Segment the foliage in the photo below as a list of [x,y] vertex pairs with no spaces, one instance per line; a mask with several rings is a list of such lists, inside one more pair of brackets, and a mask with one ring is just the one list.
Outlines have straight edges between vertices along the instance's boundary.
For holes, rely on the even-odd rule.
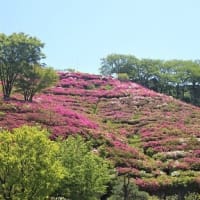
[[184,101],[190,102],[196,105],[200,105],[199,97],[200,85],[200,61],[184,60],[168,60],[166,61],[162,60],[142,59],[138,59],[132,55],[115,54],[111,54],[101,60],[102,61],[100,69],[100,73],[104,75],[111,75],[115,73],[125,73],[129,75],[129,79],[155,91],[167,94],[180,99]]
[[119,73],[118,75],[118,79],[121,81],[128,81],[129,79],[129,77],[127,73]]
[[23,126],[22,128],[15,129],[11,132],[5,130],[0,133],[0,167],[1,165],[0,174],[0,197],[4,199],[43,199],[56,189],[55,188],[58,186],[59,181],[62,179],[64,170],[63,169],[61,163],[57,158],[59,150],[59,145],[55,142],[48,140],[48,133],[44,130],[38,129],[40,128]]
[[115,183],[115,185],[112,191],[113,194],[112,195],[109,199],[110,200],[122,200],[120,199],[127,200],[133,200],[131,199],[138,200],[148,200],[149,198],[149,197],[148,193],[141,191],[139,191],[137,186],[134,183],[130,182],[130,178],[125,176],[121,177],[118,177],[118,178]]
[[[199,199],[198,194],[192,193],[185,196],[188,192],[199,192],[200,182],[199,176],[200,164],[200,109],[176,100],[160,92],[200,106],[200,62],[189,60],[163,60],[139,59],[132,55],[112,54],[102,59],[101,73],[106,76],[75,73],[71,69],[69,73],[59,72],[59,83],[54,87],[50,88],[43,93],[34,98],[34,103],[24,102],[18,99],[21,97],[15,94],[10,102],[0,101],[0,127],[11,129],[24,124],[38,124],[48,129],[51,133],[50,138],[55,140],[58,136],[63,139],[67,138],[69,134],[81,134],[88,139],[92,137],[95,142],[93,152],[91,146],[80,138],[69,137],[65,142],[55,143],[50,141],[42,143],[40,139],[36,138],[38,132],[43,133],[47,140],[47,133],[37,128],[23,128],[12,131],[4,131],[0,135],[1,142],[0,155],[1,198],[11,199],[11,194],[16,193],[15,199],[32,199],[28,195],[36,189],[32,188],[37,184],[38,195],[43,198],[52,192],[58,186],[60,179],[64,177],[57,191],[57,195],[73,199],[97,199],[106,192],[106,186],[110,179],[108,163],[103,160],[98,156],[99,152],[106,158],[112,161],[119,175],[130,175],[130,179],[123,179],[114,189],[113,199],[126,193],[137,194],[138,189],[133,182],[141,189],[164,198],[172,199],[178,198]],[[32,101],[33,96],[44,89],[53,85],[57,80],[57,76],[51,68],[46,68],[41,65],[40,61],[44,56],[41,51],[44,45],[37,39],[21,33],[8,36],[0,33],[0,76],[4,99],[9,99],[13,86],[24,95],[25,101]],[[119,74],[119,80],[111,77],[112,74]],[[60,160],[65,167],[64,175]],[[34,137],[29,137],[29,132],[34,133]],[[57,165],[58,173],[53,171]],[[60,155],[57,150],[62,146]],[[46,148],[49,143],[52,149]],[[48,168],[50,173],[46,178]],[[40,157],[38,151],[42,152]],[[148,88],[161,93],[157,93]],[[132,82],[127,81],[129,78]]]
[[198,193],[190,193],[186,195],[185,194],[184,200],[200,200],[200,194]]
[[73,73],[77,72],[76,71],[76,69],[70,67],[70,68],[65,69],[65,71]]
[[28,69],[18,76],[15,86],[16,86],[18,92],[22,93],[25,101],[32,101],[33,97],[37,92],[41,92],[44,89],[48,87],[52,86],[57,82],[58,78],[58,76],[56,72],[51,68],[50,67],[48,68],[37,65],[32,65],[34,66],[30,66],[29,69]]
[[92,200],[99,199],[101,195],[106,192],[106,185],[111,179],[108,163],[96,154],[92,152],[89,143],[84,141],[80,136],[75,137],[69,136],[65,141],[61,142],[62,149],[61,152],[61,159],[66,170],[67,174],[63,180],[59,189],[57,192],[57,195],[72,199],[73,200],[81,199],[84,200]]
[[[57,137],[66,138],[70,135],[74,135],[78,133],[88,139],[92,138],[95,143],[93,147],[95,152],[100,154],[105,158],[111,160],[118,174],[123,175],[130,174],[131,178],[131,182],[135,182],[140,189],[155,195],[159,192],[158,197],[162,194],[170,195],[177,194],[185,195],[185,193],[198,191],[200,182],[199,177],[200,149],[199,151],[200,139],[200,108],[176,100],[171,97],[155,92],[133,82],[123,82],[113,78],[96,75],[73,73],[59,72],[59,81],[57,85],[36,96],[33,103],[25,102],[20,100],[21,96],[15,94],[10,102],[0,101],[0,109],[3,113],[0,117],[0,127],[11,129],[26,124],[32,125],[37,124],[47,128],[51,132],[50,139],[56,139]],[[96,85],[92,91],[86,88],[90,85]],[[105,89],[109,85],[109,90]]]
[[44,54],[41,52],[41,48],[43,48],[44,44],[39,40],[37,38],[26,35],[23,33],[14,33],[8,36],[4,34],[0,34],[0,77],[3,91],[4,99],[9,99],[13,88],[13,86],[18,76],[23,73],[26,69],[30,67],[30,65],[37,64],[38,64],[41,59],[44,58]]
[[135,57],[130,55],[116,54],[110,54],[105,58],[101,59],[101,63],[100,72],[102,75],[112,75],[114,73],[125,73],[129,74],[130,71],[128,70],[130,69],[129,65],[126,64],[131,63],[132,66],[136,66],[138,59]]
[[163,198],[160,199],[163,200],[177,200],[181,199],[188,200],[200,200],[200,194],[198,193],[189,193],[187,194],[183,196],[185,197],[180,197],[176,194],[174,195],[166,196]]

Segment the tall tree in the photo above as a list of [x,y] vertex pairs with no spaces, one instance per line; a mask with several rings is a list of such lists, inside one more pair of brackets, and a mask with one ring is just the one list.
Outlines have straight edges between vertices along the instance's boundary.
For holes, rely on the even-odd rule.
[[[170,61],[166,61],[165,64],[166,67],[171,69],[171,71],[168,71],[168,76],[170,80],[171,85],[172,95],[177,98],[184,99],[184,96],[185,90],[187,86],[188,82],[188,78],[189,78],[186,71],[188,61],[180,60],[168,60]],[[169,82],[165,84],[168,84],[169,86]],[[190,62],[189,62],[190,64],[192,63]]]
[[41,50],[44,46],[44,45],[41,41],[34,37],[32,37],[23,33],[12,33],[14,34],[8,36],[4,34],[0,34],[0,78],[2,86],[3,94],[5,100],[9,99],[10,97],[13,86],[19,74],[23,73],[25,69],[31,65],[35,64],[39,64],[40,60],[45,57]]
[[96,200],[100,198],[102,194],[106,193],[106,184],[110,181],[111,177],[110,176],[110,172],[108,163],[96,154],[91,151],[89,143],[85,142],[80,136],[76,137],[69,136],[66,140],[62,142],[61,147],[62,145],[61,157],[64,166],[67,171],[67,176],[63,180],[59,190],[57,192],[60,196],[68,198],[72,200],[78,200],[76,199],[87,200]]
[[58,75],[55,70],[52,69],[54,68],[39,66],[41,65],[33,65],[27,69],[21,74],[18,77],[15,85],[17,89],[16,91],[17,91],[23,94],[24,98],[25,101],[29,101],[32,102],[34,96],[37,92],[41,92],[44,89],[53,85],[57,82],[58,78]]
[[115,180],[112,192],[112,195],[108,200],[143,200],[148,200],[149,198],[149,197],[148,193],[141,191],[139,191],[138,187],[131,181],[131,177],[128,176],[130,175],[125,175],[127,176],[120,176]]
[[114,73],[120,74],[127,74],[130,80],[140,84],[146,87],[154,90],[158,92],[173,96],[173,97],[178,98],[184,101],[192,103],[196,105],[200,105],[200,60],[165,60],[143,59],[139,59],[132,55],[115,54],[111,54],[106,57],[102,59],[100,71],[103,75],[111,75]]
[[64,169],[61,163],[57,158],[59,154],[59,144],[53,141],[49,141],[48,134],[45,130],[38,129],[40,128],[23,126],[23,127],[15,129],[11,132],[6,130],[1,132],[0,133],[0,199],[10,200],[19,199],[27,199],[31,200],[40,199],[44,199],[52,193],[57,187],[60,181],[64,175]]
[[101,59],[101,62],[100,73],[104,75],[112,75],[114,73],[127,73],[127,69],[131,66],[129,65],[128,65],[130,58],[134,56],[129,57],[131,56],[128,55],[118,54],[110,54],[105,58]]
[[191,102],[195,104],[199,104],[200,102],[199,103],[199,98],[200,96],[198,90],[199,92],[200,84],[200,64],[198,62],[188,61],[185,66],[185,70],[186,72],[188,77],[187,82],[188,82],[188,86],[191,98]]

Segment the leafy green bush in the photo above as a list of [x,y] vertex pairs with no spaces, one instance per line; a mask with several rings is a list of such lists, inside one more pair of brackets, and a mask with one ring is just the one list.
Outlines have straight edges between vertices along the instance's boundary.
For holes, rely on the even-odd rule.
[[45,68],[39,65],[35,65],[26,69],[23,74],[20,74],[16,80],[15,87],[16,85],[16,91],[22,94],[23,94],[25,102],[26,101],[32,101],[35,94],[42,91],[43,90],[54,85],[58,80],[58,75],[56,71],[52,68],[48,67]]
[[133,200],[131,199],[138,200],[148,200],[149,198],[149,194],[143,191],[139,191],[138,187],[132,182],[131,182],[129,177],[125,176],[122,177],[118,177],[115,183],[112,192],[112,196],[108,199],[111,200],[123,200],[121,199],[128,200]]
[[109,165],[106,161],[93,152],[91,152],[90,143],[86,142],[79,136],[75,137],[69,136],[65,141],[61,142],[61,160],[65,169],[65,176],[58,190],[55,194],[56,194],[62,197],[68,198],[72,200],[79,200],[77,199],[86,200],[96,200],[100,198],[102,194],[106,193],[107,184],[111,178],[110,174]]
[[56,189],[60,181],[63,177],[64,173],[64,169],[61,164],[57,157],[59,150],[59,144],[55,142],[48,139],[48,133],[44,130],[34,127],[23,126],[23,127],[15,129],[12,132],[4,130],[5,131],[0,132],[0,167],[1,165],[0,174],[0,199],[43,199]]
[[173,196],[169,196],[165,197],[165,200],[178,200],[178,195],[171,195]]
[[94,84],[89,84],[91,85],[87,85],[86,88],[86,89],[91,90],[95,89],[96,88]]
[[120,81],[128,81],[129,79],[129,77],[127,73],[118,73],[117,76]]
[[107,90],[111,90],[113,87],[110,85],[108,84],[104,86],[103,89]]
[[189,193],[185,196],[184,200],[200,200],[200,194],[198,193]]

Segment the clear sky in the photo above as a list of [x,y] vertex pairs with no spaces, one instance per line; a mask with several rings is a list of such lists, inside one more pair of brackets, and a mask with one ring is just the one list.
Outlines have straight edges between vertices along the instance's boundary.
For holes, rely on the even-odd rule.
[[100,59],[112,53],[132,54],[139,58],[174,59],[200,59],[200,0],[0,0],[1,9],[0,14],[0,31],[6,34],[10,34],[14,32],[23,32],[39,38],[45,45],[44,52],[47,57],[45,61],[49,66],[59,69],[73,68],[82,72],[98,73],[98,69],[100,66]]

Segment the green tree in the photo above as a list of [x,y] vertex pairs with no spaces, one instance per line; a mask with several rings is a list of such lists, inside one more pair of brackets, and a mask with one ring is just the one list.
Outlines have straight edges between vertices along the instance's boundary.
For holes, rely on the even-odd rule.
[[141,191],[139,191],[137,186],[132,182],[129,176],[122,176],[117,178],[112,191],[113,193],[113,195],[108,199],[111,200],[148,200],[149,198],[149,197],[148,193]]
[[69,136],[66,140],[61,143],[62,151],[61,150],[63,164],[68,174],[63,180],[58,191],[56,192],[57,196],[60,196],[75,200],[79,199],[84,200],[96,200],[100,198],[102,194],[106,193],[106,185],[111,179],[109,167],[108,163],[103,159],[93,152],[91,150],[89,143],[84,141],[80,136],[75,137]]
[[171,90],[172,90],[171,93],[174,97],[182,99],[184,99],[184,97],[188,82],[188,76],[186,70],[188,61],[178,60],[170,60],[165,62],[165,66],[170,69],[172,70],[170,72],[168,69],[167,73],[169,74],[168,77],[169,77],[168,80],[171,80],[166,83],[168,86],[170,82]]
[[132,55],[115,54],[111,54],[101,60],[100,73],[104,75],[112,75],[113,73],[120,74],[128,74],[129,79],[134,82],[138,83],[146,87],[154,90],[158,92],[173,96],[173,97],[178,98],[184,101],[193,103],[195,105],[200,105],[200,60],[167,60],[143,59],[139,59]]
[[200,96],[199,94],[200,82],[200,63],[192,61],[187,61],[185,65],[185,69],[184,69],[186,73],[188,78],[187,77],[188,88],[191,98],[191,102],[195,104],[199,104],[199,100]]
[[12,33],[14,34],[8,36],[4,34],[0,34],[0,78],[2,85],[3,95],[5,100],[9,99],[10,97],[13,86],[17,78],[20,74],[24,72],[29,65],[37,64],[39,63],[41,59],[45,57],[41,50],[44,46],[44,45],[41,41],[34,37],[29,36],[23,33]]
[[28,68],[28,69],[18,76],[17,80],[15,85],[17,89],[16,91],[17,91],[23,94],[25,102],[26,101],[32,101],[35,94],[42,91],[44,89],[53,85],[57,82],[58,78],[58,74],[52,68],[48,67],[43,67],[39,65],[34,65]]
[[63,71],[71,72],[69,73],[74,73],[78,72],[75,68],[71,67],[67,68]]
[[128,65],[130,58],[134,59],[132,58],[134,57],[136,59],[134,56],[125,55],[121,54],[110,54],[105,58],[101,59],[101,63],[100,72],[102,75],[112,75],[114,73],[128,73],[128,69],[130,68],[130,65]]
[[4,130],[5,131],[0,132],[0,193],[0,199],[19,200],[28,200],[43,199],[53,192],[58,185],[63,176],[63,169],[60,161],[57,159],[59,150],[59,144],[55,142],[48,139],[48,133],[44,130],[34,127],[23,126],[23,127],[15,129],[12,132]]
[[136,82],[146,87],[151,87],[152,80],[157,79],[157,74],[159,70],[159,68],[162,62],[161,60],[143,59],[139,60],[138,60],[136,64],[135,63],[133,70],[132,68],[131,76],[131,80]]

